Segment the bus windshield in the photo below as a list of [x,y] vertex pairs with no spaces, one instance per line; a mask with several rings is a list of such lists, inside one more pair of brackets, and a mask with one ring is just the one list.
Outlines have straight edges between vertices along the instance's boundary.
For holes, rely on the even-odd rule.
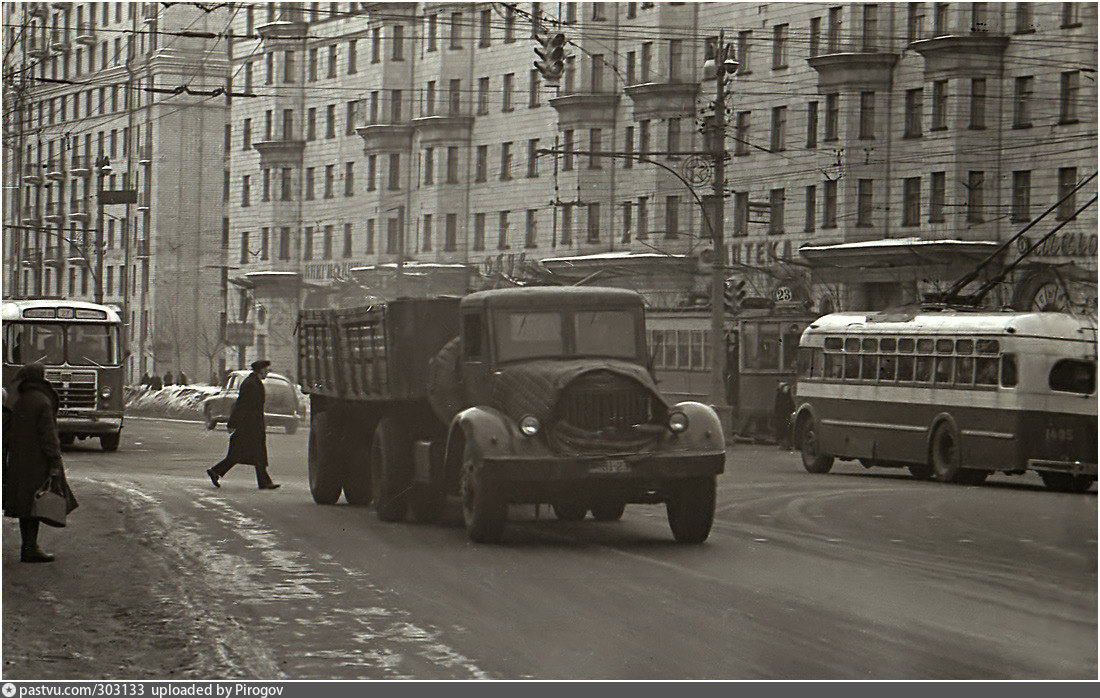
[[73,365],[117,365],[119,361],[118,332],[113,326],[96,324],[26,323],[11,323],[5,327],[4,358],[6,363],[19,365],[33,363],[48,365],[60,365],[66,363]]

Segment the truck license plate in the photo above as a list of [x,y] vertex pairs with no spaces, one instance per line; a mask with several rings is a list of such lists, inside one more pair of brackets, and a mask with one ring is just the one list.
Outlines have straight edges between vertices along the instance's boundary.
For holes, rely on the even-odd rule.
[[631,469],[623,459],[609,459],[601,463],[594,465],[589,468],[589,472],[593,474],[626,474],[631,472]]

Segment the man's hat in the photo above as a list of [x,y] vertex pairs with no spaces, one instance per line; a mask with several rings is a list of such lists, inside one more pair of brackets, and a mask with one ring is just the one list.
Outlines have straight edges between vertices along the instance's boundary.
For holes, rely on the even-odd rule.
[[263,359],[252,362],[250,366],[253,371],[255,371],[267,368],[271,365],[271,361],[264,359]]

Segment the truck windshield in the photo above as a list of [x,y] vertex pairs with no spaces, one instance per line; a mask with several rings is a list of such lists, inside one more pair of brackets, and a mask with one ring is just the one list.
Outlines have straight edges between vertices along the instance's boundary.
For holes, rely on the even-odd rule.
[[576,354],[583,356],[601,356],[623,358],[634,358],[638,356],[636,336],[636,325],[634,313],[626,310],[578,311],[575,315]]
[[564,347],[562,333],[562,318],[560,312],[503,311],[495,314],[494,324],[497,354],[500,361],[545,357],[559,357],[564,355]]

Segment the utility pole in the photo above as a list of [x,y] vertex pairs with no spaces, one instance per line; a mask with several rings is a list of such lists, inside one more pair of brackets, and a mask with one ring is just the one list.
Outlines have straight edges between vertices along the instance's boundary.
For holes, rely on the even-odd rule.
[[97,176],[97,222],[95,234],[95,266],[96,270],[94,276],[94,299],[97,304],[103,304],[103,288],[104,242],[103,238],[104,224],[104,179],[111,170],[109,158],[104,155],[98,155],[95,164]]

